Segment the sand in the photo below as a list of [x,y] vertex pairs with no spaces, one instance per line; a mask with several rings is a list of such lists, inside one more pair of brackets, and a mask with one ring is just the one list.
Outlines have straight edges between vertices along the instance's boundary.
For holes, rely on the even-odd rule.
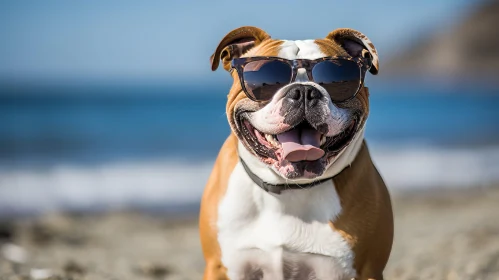
[[[201,279],[204,264],[198,239],[196,216],[173,217],[162,214],[142,214],[132,211],[124,212],[84,214],[49,214],[36,218],[19,218],[0,222],[0,280],[21,279],[109,279]],[[433,191],[421,193],[405,193],[393,195],[396,229],[394,245],[389,263],[385,271],[385,279],[474,279],[499,280],[499,187],[490,187],[461,190]]]

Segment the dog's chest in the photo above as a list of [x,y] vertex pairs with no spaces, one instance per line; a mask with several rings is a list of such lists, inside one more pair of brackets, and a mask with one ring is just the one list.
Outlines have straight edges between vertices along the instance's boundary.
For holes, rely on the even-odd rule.
[[335,279],[349,279],[355,276],[355,272],[353,268],[353,252],[342,236],[331,228],[329,222],[335,218],[342,210],[337,193],[331,181],[310,189],[285,191],[278,195],[266,193],[250,180],[240,163],[235,168],[230,178],[227,191],[219,206],[218,219],[218,238],[222,253],[222,261],[231,280],[246,279]]

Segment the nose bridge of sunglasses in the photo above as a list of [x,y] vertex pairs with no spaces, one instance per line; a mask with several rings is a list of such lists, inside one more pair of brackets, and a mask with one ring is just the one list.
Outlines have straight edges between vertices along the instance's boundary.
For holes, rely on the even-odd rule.
[[295,82],[305,82],[310,81],[308,76],[307,71],[305,68],[298,68],[297,71],[296,75]]

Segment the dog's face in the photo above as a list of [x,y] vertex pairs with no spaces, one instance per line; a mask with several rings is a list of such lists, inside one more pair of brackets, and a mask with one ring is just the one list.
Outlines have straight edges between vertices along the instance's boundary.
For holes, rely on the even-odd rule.
[[357,31],[349,29],[338,29],[332,32],[324,39],[297,41],[275,40],[262,30],[254,27],[241,27],[231,32],[223,39],[212,57],[212,70],[216,69],[221,59],[224,68],[230,72],[234,80],[228,99],[226,111],[231,128],[250,153],[266,164],[281,176],[287,179],[314,178],[323,174],[362,129],[369,113],[368,90],[363,85],[354,98],[341,102],[333,102],[330,95],[323,86],[308,79],[307,72],[302,68],[297,70],[296,80],[277,89],[270,100],[262,102],[249,99],[242,88],[238,72],[231,70],[231,62],[234,58],[267,56],[288,59],[308,59],[312,60],[324,57],[345,57],[349,58],[368,57],[372,60],[371,73],[375,74],[379,71],[377,51],[367,37]]

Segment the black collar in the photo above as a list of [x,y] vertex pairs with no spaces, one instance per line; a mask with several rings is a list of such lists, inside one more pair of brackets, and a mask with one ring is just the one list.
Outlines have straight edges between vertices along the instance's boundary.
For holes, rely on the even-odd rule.
[[335,177],[335,176],[330,177],[308,183],[302,184],[291,183],[287,184],[272,184],[265,182],[255,174],[251,171],[244,161],[240,158],[241,163],[249,177],[251,178],[254,183],[267,192],[276,194],[280,194],[282,190],[291,189],[304,189],[311,188],[331,179]]

